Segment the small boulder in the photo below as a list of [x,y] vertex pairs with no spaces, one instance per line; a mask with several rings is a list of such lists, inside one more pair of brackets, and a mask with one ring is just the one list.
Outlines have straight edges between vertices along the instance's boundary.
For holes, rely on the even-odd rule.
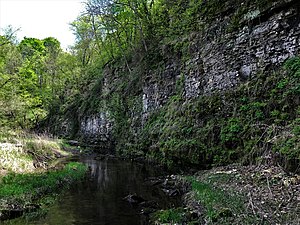
[[141,204],[139,203],[146,202],[144,201],[146,200],[141,197],[135,194],[130,194],[128,195],[122,199],[128,201],[130,203],[137,204]]

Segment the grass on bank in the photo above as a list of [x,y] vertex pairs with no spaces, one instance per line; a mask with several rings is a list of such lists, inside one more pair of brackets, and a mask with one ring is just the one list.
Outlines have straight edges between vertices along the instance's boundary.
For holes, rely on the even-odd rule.
[[[163,210],[156,212],[153,219],[158,222],[158,224],[164,223],[173,224],[186,224],[190,225],[195,224],[206,224],[216,224],[220,225],[224,224],[258,224],[258,219],[253,214],[249,213],[245,202],[245,198],[236,192],[219,188],[228,182],[232,182],[235,178],[233,174],[220,173],[218,174],[213,174],[197,176],[189,176],[185,178],[191,185],[191,190],[188,202],[186,208],[182,208],[182,207]],[[192,209],[188,206],[190,203],[192,207],[199,204],[201,207],[201,216],[199,217],[194,214],[194,209]]]
[[29,194],[33,198],[42,193],[43,194],[57,191],[58,190],[63,187],[66,187],[73,182],[79,180],[84,177],[87,167],[80,163],[75,162],[71,162],[65,166],[62,170],[54,171],[49,171],[45,173],[21,174],[11,173],[3,177],[0,186],[0,198],[7,197],[19,197],[21,198]]
[[221,218],[231,217],[235,215],[240,214],[245,210],[241,197],[233,193],[226,192],[219,188],[215,187],[209,183],[200,181],[193,177],[190,178],[192,189],[195,194],[195,198],[204,206],[205,210],[206,218],[210,221],[215,222]]
[[154,220],[159,221],[160,224],[163,223],[179,224],[183,222],[185,213],[184,209],[180,207],[181,208],[174,208],[176,209],[170,208],[172,209],[161,210],[155,213],[154,218]]
[[[58,159],[64,157],[71,156],[75,149],[71,147],[63,140],[55,138],[51,138],[46,135],[38,135],[19,130],[6,129],[2,127],[0,129],[0,220],[11,218],[10,213],[16,209],[24,212],[26,216],[35,214],[38,215],[45,212],[45,206],[50,202],[55,201],[56,196],[62,189],[67,188],[74,182],[83,178],[87,170],[86,166],[82,164],[73,162],[65,165]],[[32,212],[32,206],[34,212]]]
[[[11,173],[3,177],[0,186],[0,223],[8,224],[23,224],[24,221],[31,223],[32,220],[43,217],[47,214],[47,207],[57,201],[57,198],[61,191],[66,189],[76,182],[84,178],[87,170],[87,166],[81,163],[75,162],[70,162],[60,170],[27,174],[21,174]],[[12,216],[15,210],[22,212],[19,216]],[[20,223],[16,222],[21,221]]]
[[19,173],[30,173],[35,172],[37,168],[42,169],[46,169],[50,167],[52,162],[55,162],[55,159],[68,156],[71,156],[71,151],[74,152],[73,150],[79,150],[79,149],[69,146],[66,141],[62,140],[63,139],[51,138],[46,135],[39,135],[28,133],[23,131],[0,128],[0,177],[10,172]]

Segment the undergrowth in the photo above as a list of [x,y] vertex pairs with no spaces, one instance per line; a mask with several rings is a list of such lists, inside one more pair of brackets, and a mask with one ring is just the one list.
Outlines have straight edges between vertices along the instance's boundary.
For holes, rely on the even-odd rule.
[[183,100],[181,92],[171,98],[168,103],[151,115],[148,119],[135,143],[135,152],[142,152],[150,159],[155,159],[169,166],[176,165],[196,165],[204,167],[214,165],[222,165],[237,162],[248,164],[255,163],[277,163],[292,171],[299,171],[300,149],[299,123],[300,113],[299,99],[300,93],[300,57],[295,57],[286,62],[283,69],[269,74],[263,73],[242,84],[238,88],[222,93],[216,93],[210,96],[202,96],[189,101]]
[[[185,207],[173,208],[158,211],[152,216],[152,220],[165,224],[186,224],[190,225],[195,224],[219,224],[217,225],[226,224],[259,224],[259,218],[251,212],[247,206],[247,198],[241,194],[232,189],[222,188],[226,183],[236,181],[240,178],[234,174],[226,173],[209,173],[202,171],[201,175],[187,176],[184,178],[191,184],[191,190],[185,197]],[[198,209],[197,205],[202,207]]]
[[157,211],[152,217],[152,221],[153,220],[159,221],[159,223],[168,223],[175,224],[182,223],[184,219],[184,209],[182,208],[177,208],[173,209],[169,209]]
[[22,131],[15,131],[11,130],[3,131],[0,128],[0,134],[1,138],[0,145],[0,157],[1,171],[0,175],[4,174],[7,172],[17,172],[15,173],[33,172],[36,168],[40,168],[45,169],[48,167],[50,162],[59,157],[66,156],[70,155],[70,153],[64,150],[66,144],[61,139],[50,138],[46,135],[38,135],[32,134]]
[[[246,212],[246,208],[243,201],[243,197],[233,192],[225,191],[217,187],[213,186],[209,180],[205,181],[201,181],[192,176],[187,179],[191,181],[192,190],[195,194],[195,199],[199,201],[204,207],[206,220],[210,223],[219,221],[217,224],[224,224],[229,223],[232,218],[240,215]],[[251,224],[255,221],[250,216],[244,220],[244,224]]]

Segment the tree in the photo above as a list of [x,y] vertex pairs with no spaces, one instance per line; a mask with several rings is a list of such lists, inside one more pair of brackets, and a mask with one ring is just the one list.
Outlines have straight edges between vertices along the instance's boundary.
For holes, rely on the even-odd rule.
[[10,25],[9,26],[3,29],[4,33],[4,35],[2,36],[0,36],[0,47],[11,43],[16,43],[17,38],[16,37],[16,33],[21,30],[19,29],[21,28],[15,29]]
[[[153,11],[155,0],[89,0],[86,5],[86,11],[90,18],[95,35],[97,37],[98,41],[101,40],[102,44],[106,42],[115,42],[118,48],[120,53],[124,53],[124,51],[132,50],[138,43],[142,43],[143,49],[147,52],[148,48],[146,41],[149,36],[153,35]],[[110,48],[110,52],[114,49]],[[116,46],[111,45],[111,47]]]
[[29,128],[33,126],[40,120],[46,116],[50,109],[65,92],[65,85],[73,82],[80,72],[76,57],[68,53],[62,51],[58,40],[52,37],[49,37],[42,40],[34,38],[25,37],[19,44],[14,40],[12,35],[0,36],[1,43],[5,43],[0,46],[0,105],[1,109],[0,114],[0,126]]
[[94,40],[95,35],[93,30],[88,16],[80,16],[77,20],[72,23],[71,22],[71,27],[74,32],[76,36],[76,42],[77,40],[75,47],[73,48],[76,52],[76,54],[79,58],[81,62],[83,67],[87,66],[92,60],[95,49],[96,51],[96,46]]

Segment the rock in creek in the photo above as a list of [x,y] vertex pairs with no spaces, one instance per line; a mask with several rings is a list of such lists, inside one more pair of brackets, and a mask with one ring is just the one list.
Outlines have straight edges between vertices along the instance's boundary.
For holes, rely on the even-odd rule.
[[68,144],[71,146],[79,146],[80,144],[78,141],[74,140],[68,140],[67,143]]
[[128,195],[122,199],[128,201],[129,203],[138,204],[139,204],[146,201],[146,200],[141,197],[134,194],[130,194]]

